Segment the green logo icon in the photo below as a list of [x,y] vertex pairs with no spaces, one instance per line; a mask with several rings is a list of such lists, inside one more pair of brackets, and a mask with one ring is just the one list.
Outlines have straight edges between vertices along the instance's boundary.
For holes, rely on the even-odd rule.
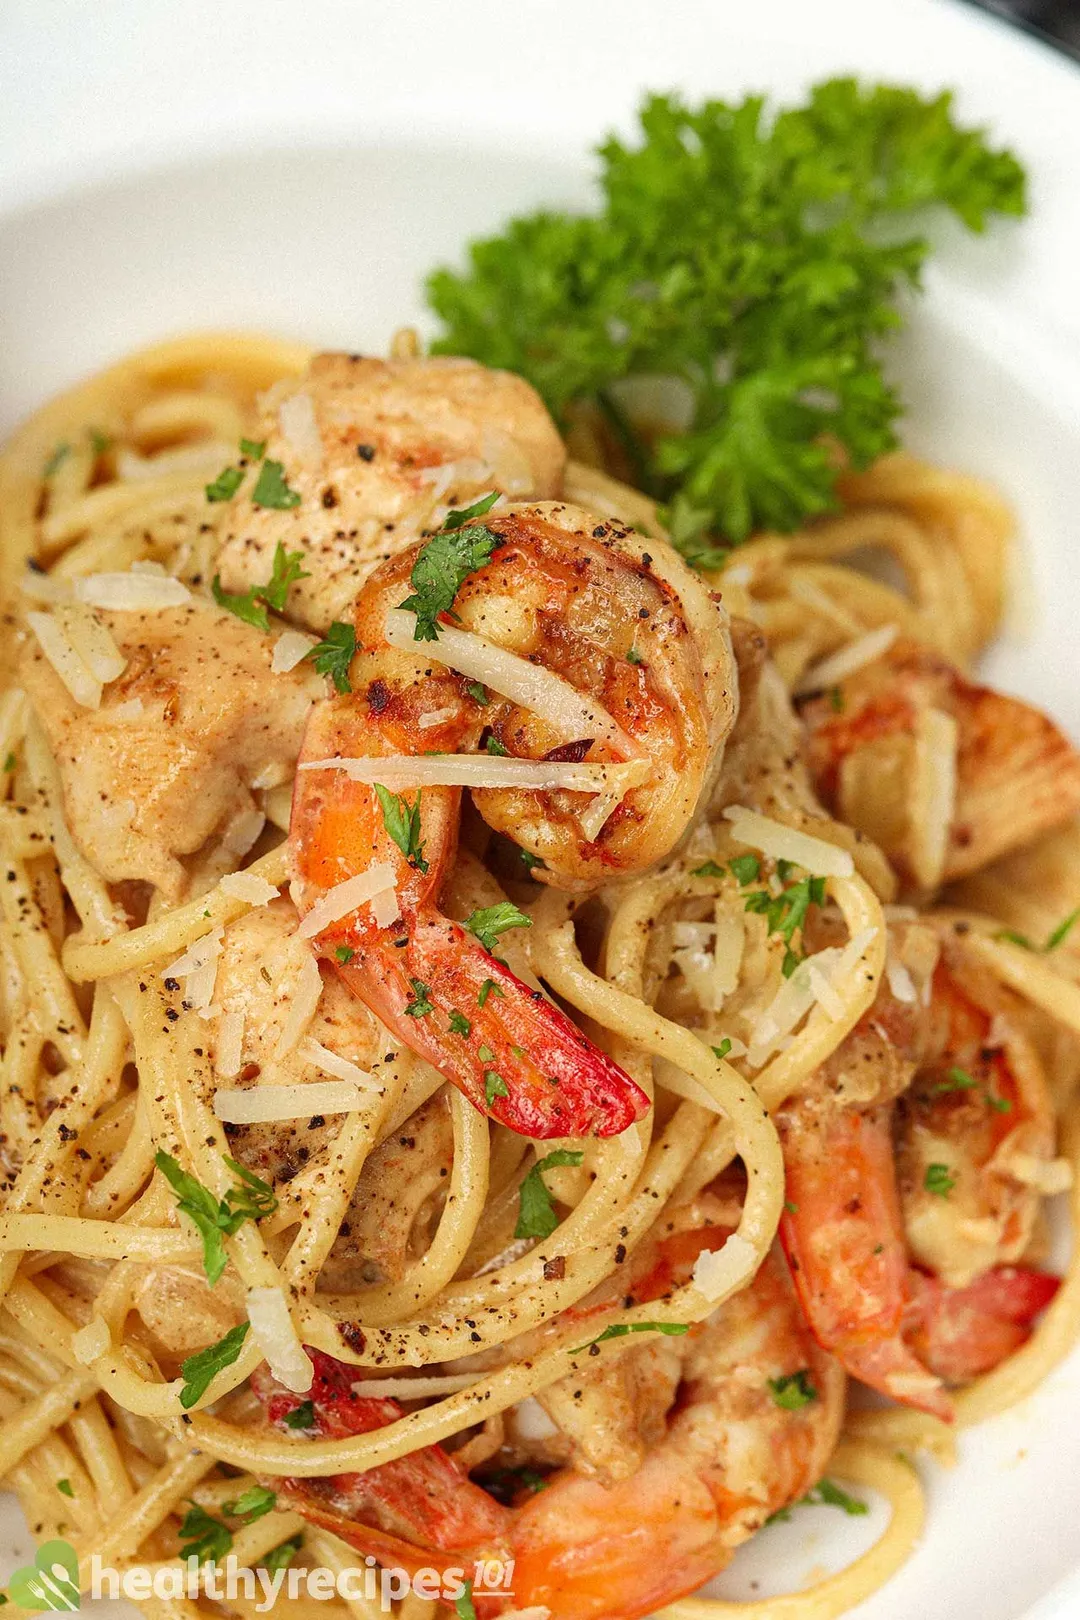
[[79,1609],[81,1600],[78,1573],[78,1559],[74,1549],[67,1541],[58,1539],[44,1543],[37,1551],[33,1565],[24,1566],[13,1573],[8,1584],[8,1594],[11,1601],[28,1610],[74,1611]]

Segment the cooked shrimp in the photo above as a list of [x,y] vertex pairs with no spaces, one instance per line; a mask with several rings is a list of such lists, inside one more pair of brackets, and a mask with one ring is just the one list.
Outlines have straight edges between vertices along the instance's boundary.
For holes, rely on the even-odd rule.
[[[819,793],[840,818],[872,837],[888,854],[905,880],[924,890],[965,875],[1067,821],[1080,810],[1080,756],[1050,718],[1025,703],[968,680],[934,649],[900,638],[883,655],[853,673],[829,694],[811,699],[801,710],[809,732],[809,760]],[[940,826],[937,806],[951,806]]]
[[[412,1570],[432,1563],[432,1554],[454,1553],[463,1564],[494,1556],[513,1563],[513,1595],[473,1594],[480,1614],[543,1605],[561,1620],[634,1620],[694,1590],[722,1570],[736,1549],[774,1513],[804,1495],[819,1480],[836,1441],[843,1411],[844,1377],[838,1365],[815,1345],[800,1317],[781,1262],[772,1254],[753,1283],[683,1339],[682,1380],[661,1437],[632,1475],[609,1488],[569,1468],[550,1476],[545,1488],[512,1508],[502,1507],[464,1474],[444,1450],[434,1446],[362,1475],[275,1483],[281,1500],[362,1551]],[[315,1423],[319,1434],[357,1433],[390,1421],[401,1412],[395,1402],[358,1398],[350,1389],[353,1371],[316,1354]],[[271,1421],[281,1425],[300,1400],[263,1380],[260,1390]]]
[[579,820],[593,801],[580,792],[484,788],[474,794],[481,816],[537,860],[536,877],[581,890],[642,869],[667,854],[688,826],[718,757],[734,708],[734,682],[725,620],[718,605],[653,541],[651,556],[632,532],[562,505],[511,508],[485,520],[497,549],[459,590],[453,608],[462,625],[561,678],[573,700],[580,693],[597,734],[575,738],[438,663],[439,643],[388,640],[388,617],[408,595],[417,547],[383,566],[357,599],[350,693],[321,702],[311,716],[298,771],[290,834],[302,912],[344,881],[380,867],[394,874],[390,923],[379,924],[366,903],[320,930],[314,946],[394,1033],[503,1123],[536,1137],[619,1132],[644,1110],[642,1093],[537,991],[529,989],[469,933],[437,911],[439,897],[454,857],[461,789],[436,785],[397,800],[414,821],[407,851],[390,833],[376,791],[346,766],[386,756],[471,753],[487,737],[490,753],[552,763],[633,758],[646,779],[611,805],[604,825],[583,829]]
[[[1038,1208],[1035,1169],[1025,1185],[1009,1174],[1009,1163],[1036,1166],[1053,1175],[1049,1101],[1036,1058],[1015,1033],[991,1036],[992,1018],[1005,1018],[1010,998],[996,986],[981,985],[982,1005],[972,1000],[961,945],[951,941],[923,987],[910,981],[905,1001],[885,987],[869,1012],[820,1072],[813,1088],[790,1101],[778,1116],[789,1196],[780,1235],[805,1314],[819,1342],[838,1357],[848,1372],[891,1398],[949,1419],[952,1407],[941,1385],[984,1370],[993,1345],[1000,1359],[1020,1342],[1055,1283],[1006,1266],[1025,1250]],[[920,1105],[937,1127],[937,1136],[908,1141],[910,1114],[924,1133]],[[966,1197],[954,1210],[946,1204],[961,1179]],[[900,1117],[900,1192],[894,1132],[898,1108]],[[941,1274],[930,1279],[912,1271],[913,1260]],[[972,1353],[983,1328],[987,1355]],[[915,1075],[914,1102],[905,1089]]]
[[438,525],[447,508],[467,505],[492,487],[515,499],[547,499],[561,493],[566,450],[538,394],[521,378],[459,358],[378,359],[332,352],[314,357],[306,374],[275,385],[263,399],[263,415],[253,436],[265,442],[265,458],[281,463],[289,486],[302,499],[289,509],[258,507],[251,498],[255,484],[228,509],[218,566],[225,589],[239,592],[268,579],[276,545],[303,552],[307,576],[292,586],[288,616],[319,632],[346,616],[359,589],[376,567]]

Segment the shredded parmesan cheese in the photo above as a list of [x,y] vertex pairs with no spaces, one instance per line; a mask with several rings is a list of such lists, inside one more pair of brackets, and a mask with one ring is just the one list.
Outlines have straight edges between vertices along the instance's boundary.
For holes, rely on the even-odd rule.
[[223,924],[193,942],[183,954],[162,971],[161,978],[184,979],[219,957],[222,951]]
[[715,1302],[731,1293],[745,1278],[757,1261],[757,1253],[751,1244],[737,1232],[731,1235],[720,1249],[702,1251],[695,1262],[692,1274],[692,1285],[708,1300]]
[[289,450],[303,460],[320,464],[323,454],[323,445],[317,424],[313,401],[307,392],[300,391],[283,400],[278,410],[278,421],[281,433]]
[[127,666],[127,658],[120,650],[108,629],[98,620],[90,609],[78,602],[56,605],[55,616],[65,630],[74,649],[95,679],[105,685],[118,677]]
[[418,719],[418,729],[423,730],[433,729],[454,718],[457,711],[452,705],[444,708],[425,713]]
[[650,761],[638,759],[623,763],[581,764],[526,760],[493,756],[457,754],[442,756],[337,757],[301,762],[299,770],[341,769],[351,780],[372,784],[377,782],[394,791],[441,785],[531,791],[570,791],[602,793],[607,787],[621,796],[647,779],[652,769]]
[[73,645],[65,629],[54,615],[29,611],[27,621],[37,640],[44,655],[75,701],[82,707],[95,710],[101,706],[102,683],[92,673]]
[[73,588],[76,599],[92,607],[116,611],[133,611],[163,609],[179,606],[191,600],[191,592],[182,582],[169,576],[143,571],[120,571],[91,574],[75,580]]
[[239,812],[231,818],[222,835],[222,848],[239,859],[248,853],[257,841],[266,823],[266,817],[258,810],[251,808]]
[[323,930],[369,901],[382,892],[394,889],[394,869],[388,862],[381,862],[329,889],[313,906],[300,923],[298,931],[301,938],[312,938]]
[[841,1017],[845,1006],[839,989],[851,975],[876,933],[875,929],[867,929],[855,936],[843,947],[828,947],[800,963],[785,981],[756,1023],[747,1056],[749,1064],[758,1069],[775,1051],[785,1049],[785,1042],[805,1016],[818,1003],[829,1018]]
[[892,622],[860,636],[820,662],[806,670],[794,689],[796,695],[823,690],[837,685],[849,676],[877,659],[891,646],[899,631],[899,626]]
[[280,1062],[295,1049],[315,1014],[322,992],[322,979],[317,960],[308,949],[300,946],[302,953],[289,1000],[287,1016],[274,1053],[275,1061]]
[[275,673],[289,672],[298,665],[317,644],[313,638],[295,630],[290,629],[283,632],[275,641],[271,659],[271,670]]
[[897,1001],[914,1005],[918,998],[917,992],[913,979],[906,965],[890,953],[886,958],[885,976],[890,991]]
[[1068,1160],[1060,1158],[1048,1161],[1027,1153],[1016,1151],[1004,1158],[1000,1166],[1021,1183],[1034,1189],[1040,1196],[1049,1197],[1065,1192],[1072,1186],[1073,1172]]
[[910,801],[911,835],[910,862],[916,881],[926,889],[935,887],[942,881],[948,852],[949,836],[955,812],[958,729],[955,717],[933,708],[919,711],[916,719],[914,761]]
[[216,1118],[226,1123],[247,1125],[356,1112],[364,1108],[370,1100],[355,1082],[335,1080],[281,1085],[258,1085],[248,1088],[218,1088],[212,1106]]
[[[473,633],[440,625],[437,649],[422,656],[436,656],[439,662],[509,699],[547,721],[567,742],[587,737],[606,742],[625,758],[641,757],[641,749],[601,706],[585,697],[559,675]],[[418,655],[421,645],[414,640],[416,616],[404,610],[392,609],[387,613],[386,636],[391,646]]]
[[361,1089],[372,1090],[381,1092],[383,1088],[372,1074],[318,1042],[309,1036],[299,1045],[298,1054],[302,1061],[312,1064],[340,1080],[349,1082]]
[[246,871],[227,874],[222,877],[219,884],[220,891],[230,897],[245,901],[254,906],[264,906],[277,896],[278,891],[276,887],[258,874]]
[[301,1346],[289,1310],[284,1291],[279,1287],[259,1287],[248,1290],[246,1306],[253,1337],[265,1356],[273,1376],[293,1393],[304,1393],[312,1387],[314,1373],[312,1362]]
[[722,813],[731,823],[732,834],[736,841],[758,850],[770,858],[792,861],[814,876],[850,877],[855,870],[851,854],[837,846],[761,815],[743,806],[729,806]]
[[71,1348],[76,1361],[81,1365],[88,1366],[110,1349],[111,1337],[107,1322],[98,1316],[94,1316],[88,1324],[72,1335]]
[[242,1046],[244,1030],[244,1016],[242,1011],[232,1010],[221,1014],[215,1050],[215,1072],[224,1078],[233,1078],[239,1073],[242,1062]]
[[110,720],[125,723],[129,721],[137,721],[145,718],[146,712],[142,699],[135,697],[109,708],[108,715]]

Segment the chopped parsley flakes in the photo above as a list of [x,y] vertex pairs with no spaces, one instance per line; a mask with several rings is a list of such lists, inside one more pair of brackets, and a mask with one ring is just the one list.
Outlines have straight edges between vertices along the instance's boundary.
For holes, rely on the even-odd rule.
[[927,1166],[924,1179],[924,1189],[936,1197],[948,1198],[956,1183],[956,1177],[946,1164],[934,1162]]
[[230,1189],[222,1199],[216,1199],[210,1190],[182,1169],[176,1159],[160,1149],[155,1156],[155,1163],[178,1196],[178,1207],[195,1225],[203,1240],[204,1268],[211,1287],[219,1280],[227,1264],[223,1238],[234,1234],[245,1221],[257,1221],[277,1210],[277,1199],[271,1186],[231,1158],[224,1156],[224,1162],[240,1179],[240,1184]]
[[375,783],[374,790],[381,808],[385,828],[389,836],[403,854],[409,866],[422,874],[428,874],[429,866],[423,854],[423,842],[421,838],[421,808],[422,790],[418,790],[414,803],[410,807],[403,794],[394,794],[381,784]]
[[269,630],[268,607],[279,613],[284,610],[290,586],[298,580],[310,577],[308,572],[301,567],[305,555],[302,551],[288,552],[279,541],[275,550],[270,579],[263,585],[255,586],[244,593],[229,593],[222,588],[219,574],[215,574],[211,588],[216,603],[245,622],[265,632]]
[[486,514],[500,497],[497,491],[485,496],[465,510],[449,512],[442,528],[420,549],[410,575],[413,592],[398,605],[416,615],[415,641],[436,641],[438,637],[438,618],[441,613],[451,613],[454,601],[461,586],[470,575],[488,562],[502,538],[487,526],[471,521]]
[[809,1368],[803,1368],[792,1374],[767,1380],[769,1391],[775,1404],[783,1409],[792,1411],[799,1410],[818,1398],[818,1393],[810,1381]]
[[434,1004],[430,999],[430,986],[419,979],[410,978],[409,982],[413,991],[413,998],[407,1004],[404,1009],[406,1015],[415,1019],[427,1016],[435,1010]]
[[180,1394],[180,1404],[187,1411],[202,1398],[215,1376],[238,1359],[250,1326],[250,1321],[244,1321],[225,1334],[222,1339],[184,1360],[180,1366],[183,1383]]
[[1080,907],[1066,917],[1052,930],[1043,944],[1038,945],[1021,933],[1011,930],[1000,931],[994,937],[1020,946],[1028,950],[1046,955],[1058,948],[1070,934],[1080,917]]
[[298,492],[290,488],[285,478],[283,463],[268,458],[261,464],[258,478],[251,497],[253,505],[260,508],[286,510],[294,508],[300,504],[301,497]]
[[677,1336],[685,1334],[689,1331],[689,1325],[684,1323],[655,1321],[651,1322],[617,1323],[610,1325],[594,1339],[574,1348],[570,1353],[576,1355],[604,1342],[636,1333],[655,1332],[670,1336]]
[[494,954],[495,945],[502,933],[515,928],[532,926],[532,919],[511,902],[503,901],[493,906],[476,910],[464,921],[464,927],[476,937],[487,952]]
[[519,1213],[514,1233],[515,1238],[545,1238],[555,1231],[559,1223],[555,1213],[551,1196],[543,1180],[543,1171],[556,1168],[581,1165],[584,1153],[579,1150],[557,1149],[536,1162],[524,1177],[521,1185]]
[[312,662],[317,672],[331,678],[338,693],[347,694],[352,690],[349,678],[349,668],[356,649],[356,634],[354,626],[340,621],[334,621],[330,626],[324,639],[309,651],[304,657]]
[[509,1096],[509,1091],[505,1081],[499,1073],[491,1068],[484,1072],[485,1099],[487,1104],[490,1108],[496,1099]]

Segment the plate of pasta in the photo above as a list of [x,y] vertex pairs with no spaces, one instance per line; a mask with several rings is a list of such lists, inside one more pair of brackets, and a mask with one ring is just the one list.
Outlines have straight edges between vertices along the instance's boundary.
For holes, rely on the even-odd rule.
[[327,1620],[824,1620],[934,1613],[990,1620],[1073,1613],[1080,1477],[1062,1441],[1080,1421],[1080,1102],[1080,710],[1069,527],[1076,505],[1080,339],[1063,257],[1078,218],[1069,173],[1080,152],[1073,69],[952,4],[799,7],[627,6],[638,27],[615,41],[601,6],[422,8],[420,37],[389,7],[286,6],[262,34],[248,6],[162,17],[132,0],[98,16],[69,5],[0,22],[21,75],[0,106],[0,272],[7,300],[0,464],[0,1455],[3,1598],[11,1614],[134,1603],[151,1620],[249,1620],[276,1607]]

